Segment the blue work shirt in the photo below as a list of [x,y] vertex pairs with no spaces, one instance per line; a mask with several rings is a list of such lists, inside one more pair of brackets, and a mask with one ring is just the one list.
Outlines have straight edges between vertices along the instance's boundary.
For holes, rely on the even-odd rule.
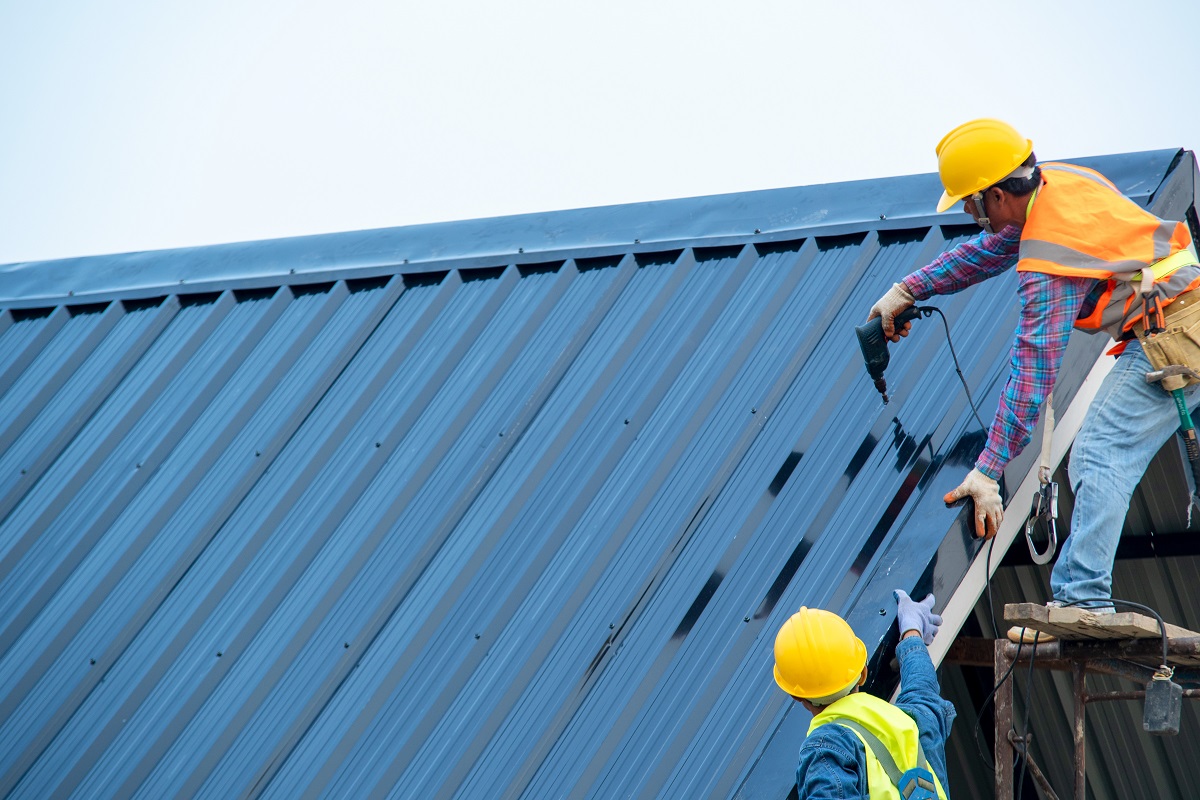
[[[945,746],[956,712],[953,704],[942,698],[935,670],[925,645],[917,635],[899,641],[896,652],[900,665],[901,691],[894,705],[914,719],[918,727],[920,744],[934,772],[949,796]],[[841,725],[831,723],[820,726],[806,739],[800,749],[797,777],[798,794],[801,800],[845,800],[869,797],[864,746],[855,734]]]

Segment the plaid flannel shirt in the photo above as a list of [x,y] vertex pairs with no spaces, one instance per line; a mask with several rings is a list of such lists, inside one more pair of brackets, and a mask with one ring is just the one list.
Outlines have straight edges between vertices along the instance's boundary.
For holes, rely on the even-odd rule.
[[[1011,353],[1011,370],[984,448],[976,462],[976,468],[992,479],[998,480],[1005,466],[1022,451],[1029,442],[1039,417],[1040,407],[1053,387],[1072,327],[1090,293],[1102,283],[1098,279],[1055,276],[1033,272],[1020,272],[1018,293],[1021,303],[1021,312]],[[919,302],[935,295],[952,294],[1003,272],[1017,264],[1021,231],[1013,225],[995,234],[984,233],[945,252],[929,265],[907,276],[903,282]]]

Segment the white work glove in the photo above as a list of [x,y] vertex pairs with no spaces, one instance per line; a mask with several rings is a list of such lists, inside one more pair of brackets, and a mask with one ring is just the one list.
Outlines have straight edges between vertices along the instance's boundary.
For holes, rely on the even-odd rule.
[[883,332],[888,339],[893,342],[898,342],[901,336],[907,336],[912,323],[907,321],[900,331],[895,330],[894,318],[906,309],[914,305],[915,298],[903,283],[896,283],[871,307],[867,320],[877,317],[882,317]]
[[961,485],[944,496],[944,502],[950,504],[970,495],[974,503],[976,534],[978,538],[990,539],[995,536],[1003,519],[1003,506],[997,481],[986,476],[976,468],[971,471]]
[[913,601],[905,591],[897,589],[892,593],[897,602],[897,622],[901,637],[910,630],[916,631],[927,646],[932,643],[942,622],[942,617],[932,612],[935,599],[933,595],[929,594],[919,603]]

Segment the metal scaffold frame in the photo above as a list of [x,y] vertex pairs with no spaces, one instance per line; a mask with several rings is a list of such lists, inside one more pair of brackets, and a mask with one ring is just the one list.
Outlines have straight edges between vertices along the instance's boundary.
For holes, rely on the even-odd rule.
[[[1016,755],[1023,752],[1026,744],[1016,732],[1013,723],[1013,682],[1007,678],[1017,665],[1033,663],[1035,669],[1071,672],[1074,707],[1074,799],[1083,800],[1086,795],[1086,763],[1085,714],[1088,703],[1145,699],[1145,690],[1090,693],[1085,681],[1089,673],[1120,677],[1145,686],[1152,678],[1162,656],[1162,642],[1158,639],[1055,641],[1035,645],[1017,644],[1003,640],[964,638],[956,641],[947,654],[944,663],[994,668],[995,787],[997,800],[1012,800],[1014,793],[1014,766]],[[1183,666],[1200,658],[1200,636],[1168,638],[1167,652],[1175,667],[1174,680],[1184,686],[1200,687],[1200,666]],[[1048,797],[1057,797],[1038,767],[1029,759],[1028,767],[1032,777]],[[1200,688],[1184,688],[1184,698],[1200,698]]]

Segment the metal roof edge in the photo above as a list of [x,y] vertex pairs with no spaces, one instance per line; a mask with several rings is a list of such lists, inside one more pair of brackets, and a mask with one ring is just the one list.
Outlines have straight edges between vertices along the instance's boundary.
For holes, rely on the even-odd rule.
[[[965,577],[954,589],[942,611],[943,629],[930,647],[930,655],[936,666],[940,663],[997,569],[1009,548],[1020,543],[1027,515],[1026,507],[1040,485],[1038,474],[1040,465],[1036,459],[1017,483],[1017,488],[1010,496],[1005,508],[1005,515],[992,547],[979,547]],[[1057,468],[1068,453],[1085,415],[1104,378],[1115,365],[1115,359],[1106,355],[1106,348],[1102,348],[1095,362],[1065,410],[1055,409],[1059,416],[1053,431],[1050,462],[1053,470]],[[1045,419],[1039,421],[1033,440],[1039,443]]]
[[[802,236],[847,234],[865,231],[972,223],[965,213],[936,214],[933,207],[941,187],[936,173],[915,175],[470,220],[162,250],[0,265],[0,303],[13,308],[43,305],[69,298],[74,302],[153,296],[185,287],[198,291],[369,277],[382,274],[431,272],[455,268],[523,263],[679,248],[779,241]],[[1147,203],[1185,150],[1171,149],[1068,160],[1102,170],[1131,198]]]

